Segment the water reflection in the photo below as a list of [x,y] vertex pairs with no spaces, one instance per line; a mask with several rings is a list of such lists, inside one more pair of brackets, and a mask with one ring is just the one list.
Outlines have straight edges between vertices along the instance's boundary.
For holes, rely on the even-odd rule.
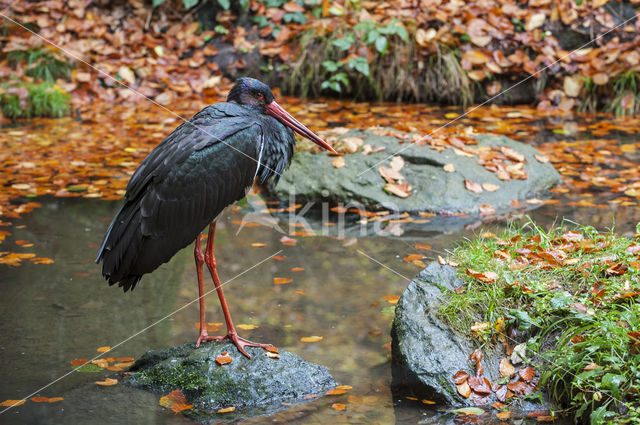
[[[236,324],[257,324],[257,329],[241,331],[249,339],[271,343],[327,367],[340,383],[354,386],[348,394],[313,401],[265,418],[248,419],[246,423],[394,423],[439,423],[451,421],[424,406],[393,398],[390,390],[389,335],[393,308],[382,296],[401,293],[408,282],[397,274],[369,260],[368,255],[404,276],[413,277],[420,268],[401,259],[415,251],[414,243],[431,244],[430,258],[443,253],[464,237],[472,237],[476,225],[453,220],[447,233],[445,223],[434,227],[406,223],[402,237],[298,237],[295,247],[281,243],[282,234],[273,226],[241,226],[249,207],[242,211],[226,211],[218,226],[216,250],[221,278],[224,282],[281,249],[284,261],[270,260],[227,284],[225,291]],[[2,354],[0,399],[19,399],[70,371],[70,359],[95,356],[97,347],[117,344],[198,297],[191,249],[182,250],[171,262],[143,280],[133,293],[123,294],[119,289],[107,286],[93,260],[98,243],[118,203],[91,200],[44,198],[43,206],[14,224],[27,227],[15,228],[1,248],[13,247],[16,240],[32,241],[37,255],[55,258],[55,264],[41,265],[26,263],[16,268],[0,265],[1,304],[0,349]],[[51,405],[29,402],[0,416],[1,423],[94,423],[97,415],[109,418],[109,423],[189,423],[183,416],[170,414],[157,404],[158,396],[120,386],[102,388],[92,383],[106,374],[72,373],[36,395],[65,397],[65,401]],[[548,205],[529,212],[538,223],[547,227],[562,216],[603,229],[615,225],[617,233],[630,234],[640,219],[640,210],[632,206],[594,209],[563,207],[572,194],[560,195],[560,205]],[[179,344],[196,339],[197,302],[119,346],[112,356],[139,356],[146,350]],[[215,294],[207,297],[207,322],[223,322]],[[302,343],[300,337],[313,335],[324,336],[321,342]],[[292,284],[273,285],[273,277],[293,278]],[[339,412],[331,408],[332,403],[347,403],[347,410]],[[487,226],[500,228],[505,222],[497,221]],[[280,222],[279,228],[288,229],[288,223]]]

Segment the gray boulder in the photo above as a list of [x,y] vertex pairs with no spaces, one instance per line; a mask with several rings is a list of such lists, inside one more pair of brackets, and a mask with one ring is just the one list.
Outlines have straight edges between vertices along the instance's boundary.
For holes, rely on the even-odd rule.
[[[471,401],[460,396],[453,381],[453,375],[461,369],[473,376],[475,372],[468,358],[474,348],[470,342],[454,333],[437,315],[445,295],[444,289],[452,291],[463,283],[456,277],[456,270],[450,266],[444,266],[432,261],[408,286],[402,295],[396,307],[392,331],[392,354],[394,370],[394,385],[409,389],[424,397],[445,405],[454,406],[472,405]],[[499,370],[484,363],[486,375],[492,382],[499,378]]]
[[[473,376],[477,373],[468,357],[476,347],[471,340],[456,334],[438,317],[438,310],[448,293],[464,283],[457,276],[457,270],[450,266],[432,262],[410,283],[397,304],[392,329],[392,365],[394,396],[399,399],[408,394],[431,400],[443,405],[460,407],[473,405],[472,401],[459,395],[453,377],[455,373],[462,370]],[[501,343],[493,347],[482,346],[484,375],[492,384],[502,379],[499,369],[500,360],[505,357],[505,347]],[[510,408],[515,411],[527,411],[547,409],[546,397],[543,393],[544,404],[523,400],[514,400]],[[496,401],[493,393],[488,403]]]
[[[474,137],[478,143],[473,148],[506,146],[525,156],[526,162],[524,169],[528,174],[528,179],[503,181],[479,164],[476,158],[456,154],[451,148],[439,151],[414,144],[401,143],[394,137],[376,135],[368,130],[352,130],[340,137],[359,137],[376,148],[385,147],[383,151],[364,155],[358,152],[344,156],[345,166],[337,169],[330,164],[333,158],[325,154],[314,154],[303,151],[296,154],[289,169],[284,173],[277,186],[268,188],[275,197],[286,202],[295,197],[295,202],[317,201],[321,200],[358,206],[369,210],[382,209],[411,212],[426,211],[437,213],[458,212],[474,215],[478,213],[481,204],[489,204],[498,212],[510,209],[512,200],[523,201],[536,196],[562,182],[560,176],[550,163],[542,163],[533,157],[538,152],[532,147],[500,135],[479,134]],[[414,189],[409,197],[401,198],[385,191],[385,181],[378,172],[379,165],[389,166],[391,154],[399,152],[405,163],[400,172]],[[479,183],[489,183],[499,186],[498,190],[492,192],[485,190],[479,194],[466,190],[464,179]],[[443,166],[450,163],[455,167],[455,172],[445,172]]]
[[[304,400],[310,395],[318,396],[338,385],[325,367],[307,362],[291,352],[281,351],[278,359],[268,357],[264,349],[253,347],[245,347],[252,358],[248,359],[239,353],[235,346],[229,343],[206,343],[196,350],[192,342],[180,346],[147,352],[130,367],[131,374],[123,381],[131,386],[148,390],[158,394],[165,395],[180,388],[189,403],[194,404],[194,408],[183,412],[199,422],[206,423],[270,414]],[[222,365],[216,363],[216,356],[226,351],[232,358],[232,362]],[[218,409],[232,407],[237,409],[231,413],[217,413]]]

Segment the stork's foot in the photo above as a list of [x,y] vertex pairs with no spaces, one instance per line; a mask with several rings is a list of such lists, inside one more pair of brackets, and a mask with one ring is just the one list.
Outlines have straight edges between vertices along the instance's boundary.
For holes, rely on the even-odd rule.
[[237,348],[239,352],[245,356],[250,359],[251,355],[247,353],[244,348],[245,346],[254,347],[259,347],[264,349],[267,351],[277,353],[278,351],[276,347],[271,344],[265,344],[253,342],[238,336],[237,333],[230,333],[225,336],[209,336],[206,331],[201,332],[196,343],[196,348],[198,348],[201,342],[207,342],[215,340],[219,342],[224,340],[228,340],[234,344]]

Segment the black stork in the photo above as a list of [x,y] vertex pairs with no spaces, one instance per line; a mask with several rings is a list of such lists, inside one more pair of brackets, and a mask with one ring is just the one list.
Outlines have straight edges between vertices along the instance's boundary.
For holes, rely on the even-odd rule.
[[[103,260],[102,273],[110,285],[118,284],[125,291],[134,288],[144,274],[150,273],[169,260],[180,250],[195,240],[194,253],[198,279],[200,314],[200,333],[195,345],[214,340],[231,340],[242,354],[250,358],[244,347],[251,346],[272,349],[271,345],[252,342],[238,336],[230,316],[217,272],[214,254],[214,242],[216,219],[224,208],[244,197],[256,179],[264,182],[271,178],[277,181],[281,174],[289,165],[294,153],[295,139],[294,131],[333,153],[334,149],[278,105],[270,88],[256,79],[239,78],[228,95],[227,102],[209,105],[177,128],[144,159],[135,171],[126,188],[124,203],[110,224],[96,258],[96,264]],[[206,329],[204,304],[203,267],[205,262],[213,280],[225,318],[227,329],[227,336],[209,336]],[[209,230],[205,253],[201,252],[202,232],[208,224]]]

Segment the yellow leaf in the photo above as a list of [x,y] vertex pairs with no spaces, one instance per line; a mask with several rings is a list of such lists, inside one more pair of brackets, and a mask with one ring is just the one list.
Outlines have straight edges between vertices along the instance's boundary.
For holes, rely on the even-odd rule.
[[109,346],[103,346],[98,348],[97,347],[97,352],[106,352],[110,351],[111,347]]
[[236,410],[236,407],[234,406],[230,406],[230,407],[218,409],[217,412],[220,413],[228,413],[232,412]]
[[305,342],[316,342],[321,340],[324,338],[321,336],[311,336],[309,337],[302,337],[300,340],[300,341]]
[[239,324],[235,326],[237,327],[244,330],[252,330],[257,328],[260,326],[253,324]]

